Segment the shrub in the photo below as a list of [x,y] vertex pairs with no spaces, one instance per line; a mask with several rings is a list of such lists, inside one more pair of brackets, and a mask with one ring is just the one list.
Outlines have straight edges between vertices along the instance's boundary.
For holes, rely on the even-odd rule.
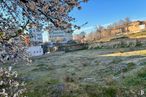
[[138,46],[138,47],[143,45],[140,41],[136,40],[136,46]]
[[141,65],[146,65],[146,62],[142,62],[142,63],[139,64]]
[[141,70],[140,70],[137,75],[139,77],[146,80],[146,68],[145,68]]
[[116,97],[117,88],[114,86],[107,87],[96,85],[86,85],[85,88],[86,93],[90,96],[88,97]]
[[131,62],[127,64],[127,68],[129,69],[133,69],[134,67],[135,65],[136,67],[136,64],[132,62]]

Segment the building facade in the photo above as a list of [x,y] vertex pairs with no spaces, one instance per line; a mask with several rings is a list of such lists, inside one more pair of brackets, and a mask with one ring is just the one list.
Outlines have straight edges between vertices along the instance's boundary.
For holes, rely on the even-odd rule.
[[111,29],[111,35],[115,35],[125,33],[132,33],[144,31],[146,30],[146,22],[144,21],[134,21],[130,23],[126,26],[124,25],[114,27],[116,28]]
[[131,23],[128,28],[129,32],[139,32],[145,30],[146,30],[146,23],[143,21],[135,21]]
[[48,38],[49,42],[56,42],[65,43],[70,40],[72,40],[72,33],[68,33],[64,31],[60,30],[55,30],[57,31],[49,32],[48,35],[49,40]]
[[43,48],[40,46],[31,46],[29,47],[28,47],[26,51],[29,55],[30,56],[39,56],[43,55]]
[[43,32],[41,30],[34,28],[30,29],[29,30],[29,34],[31,38],[30,37],[30,41],[35,42],[43,42],[43,33],[42,35]]

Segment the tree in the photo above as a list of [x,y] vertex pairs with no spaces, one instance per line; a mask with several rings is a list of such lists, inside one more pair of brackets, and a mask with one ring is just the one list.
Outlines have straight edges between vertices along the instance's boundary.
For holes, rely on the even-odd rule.
[[[37,26],[42,25],[47,25],[51,24],[61,29],[70,28],[73,26],[70,22],[74,20],[74,18],[70,17],[68,14],[74,7],[81,8],[80,3],[82,2],[86,2],[89,0],[2,0],[1,7],[0,5],[1,14],[0,12],[1,17],[5,17],[6,16],[10,18],[11,16],[12,22],[13,20],[16,24],[17,22],[17,26],[21,25],[22,26],[27,22],[25,21],[30,20],[31,23],[35,23]],[[75,25],[74,25],[75,28],[79,27]]]
[[129,17],[126,17],[124,20],[124,25],[126,29],[126,32],[129,32],[128,28],[130,23],[131,23],[131,21]]
[[[15,54],[20,51],[19,49],[21,48],[21,54],[25,49],[22,44],[23,44],[22,38],[24,35],[24,31],[27,27],[28,26],[34,25],[42,29],[43,28],[45,28],[51,30],[55,28],[60,29],[70,29],[74,27],[75,29],[79,28],[78,26],[71,23],[74,19],[73,17],[69,16],[69,11],[70,13],[72,9],[76,7],[79,9],[81,9],[80,3],[81,4],[82,2],[86,2],[89,0],[2,0],[0,4],[0,33],[1,31],[0,39],[1,47],[1,52],[2,57],[0,59],[2,59],[1,62],[3,62],[3,59],[6,59],[5,57],[9,57],[8,59],[12,58],[15,55],[20,55],[23,57],[25,57],[20,54]],[[10,52],[12,54],[7,54]],[[6,56],[6,55],[10,55],[11,56]]]
[[120,20],[117,22],[117,26],[123,26],[125,22],[124,20]]
[[96,32],[90,32],[90,33],[86,35],[85,39],[87,40],[85,41],[92,42],[93,41],[95,37],[94,34]]
[[[81,8],[80,4],[83,2],[87,2],[89,0],[1,0],[0,3],[0,64],[2,64],[10,60],[13,61],[11,65],[16,62],[17,62],[18,59],[22,60],[21,59],[29,61],[28,59],[28,55],[26,54],[24,45],[24,41],[22,41],[25,35],[24,30],[27,30],[27,27],[31,27],[33,25],[40,29],[45,28],[49,30],[51,30],[55,28],[60,29],[69,29],[73,28],[76,29],[80,28],[78,26],[71,23],[74,19],[73,17],[69,16],[69,12],[75,8],[76,6],[78,9],[82,9]],[[15,96],[10,94],[16,94],[13,92],[18,92],[16,91],[9,92],[11,91],[7,89],[9,89],[13,90],[9,84],[10,83],[5,83],[8,84],[7,87],[0,88],[0,92],[4,93],[5,94],[1,96],[10,97],[20,97],[19,94]],[[10,82],[14,78],[13,75],[11,79],[7,79],[7,78],[4,73],[4,77],[1,72],[5,72],[8,73],[8,70],[2,71],[5,69],[1,69],[0,74],[0,78],[2,75],[2,79],[3,78],[8,80],[5,82]],[[0,80],[1,81],[2,81],[1,77]],[[19,87],[18,90],[19,92]]]
[[78,34],[74,34],[76,35],[73,35],[73,40],[80,42],[81,42],[82,38],[82,36]]
[[24,88],[25,84],[24,82],[20,82],[22,81],[18,78],[17,74],[18,75],[16,71],[12,71],[11,69],[7,70],[6,68],[2,69],[4,68],[0,68],[0,97],[20,97],[21,94],[21,97],[22,97],[22,94],[27,90]]
[[104,29],[104,27],[100,25],[98,27],[97,25],[96,32],[99,33],[99,38],[101,39],[102,38],[101,34]]

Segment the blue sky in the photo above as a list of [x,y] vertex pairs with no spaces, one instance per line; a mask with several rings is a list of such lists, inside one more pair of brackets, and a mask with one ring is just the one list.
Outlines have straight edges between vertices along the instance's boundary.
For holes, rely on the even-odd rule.
[[[76,18],[75,24],[81,25],[86,22],[88,21],[88,24],[81,29],[82,30],[89,31],[93,31],[96,25],[105,25],[116,22],[117,21],[126,17],[128,17],[132,20],[146,20],[146,0],[89,0],[89,2],[84,4],[82,4],[83,9],[81,10],[74,9],[70,14],[72,16]],[[79,32],[81,31],[77,31],[75,32]]]

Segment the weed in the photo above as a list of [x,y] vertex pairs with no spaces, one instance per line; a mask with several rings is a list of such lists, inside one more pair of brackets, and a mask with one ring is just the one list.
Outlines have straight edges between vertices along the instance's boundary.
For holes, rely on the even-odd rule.
[[131,62],[127,64],[127,69],[130,70],[128,69],[132,69],[137,65],[135,63]]
[[116,58],[112,60],[111,64],[116,64],[121,62],[123,60],[120,58]]

